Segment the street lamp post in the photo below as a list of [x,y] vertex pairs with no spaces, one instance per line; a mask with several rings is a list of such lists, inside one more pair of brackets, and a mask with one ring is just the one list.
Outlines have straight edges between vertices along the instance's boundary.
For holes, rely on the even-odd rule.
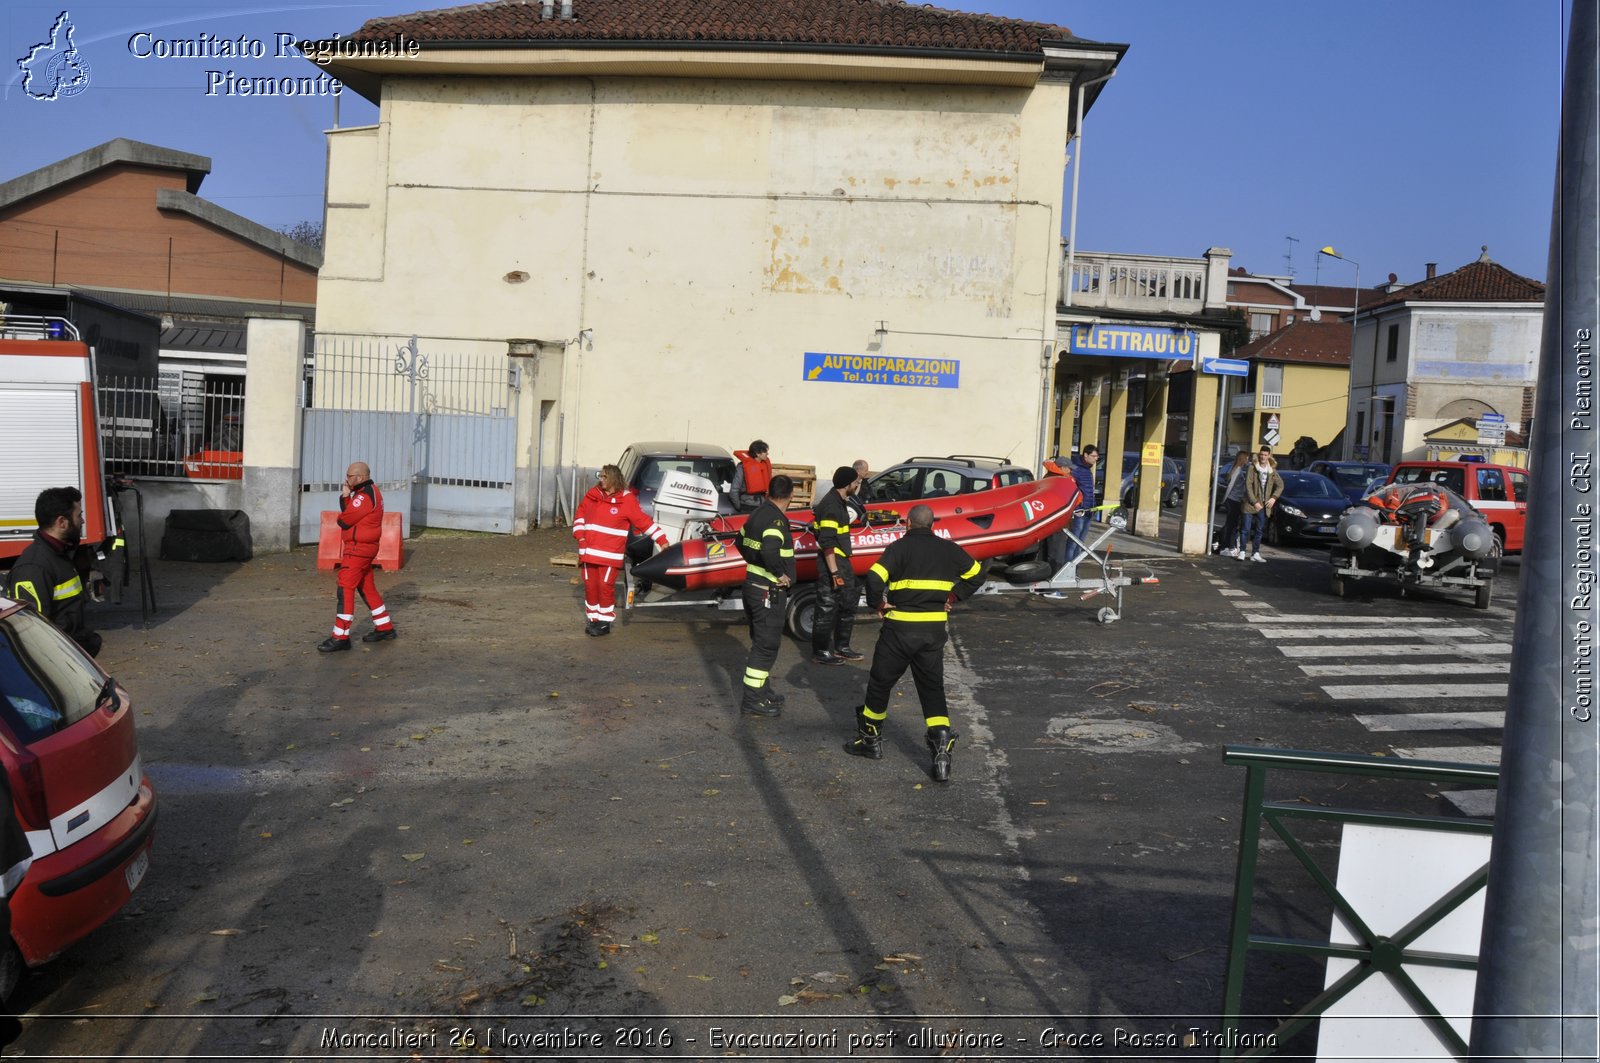
[[[1359,299],[1360,291],[1359,278],[1360,264],[1337,253],[1330,244],[1319,249],[1319,254],[1347,262],[1355,268],[1355,285],[1354,306],[1352,318],[1350,357],[1351,367],[1353,371],[1356,354],[1356,328],[1359,311]],[[1375,408],[1373,404],[1376,382],[1376,358],[1374,353],[1373,363],[1369,383],[1368,408],[1373,412],[1375,429]],[[1364,445],[1366,440],[1359,440],[1357,445]],[[1361,459],[1352,451],[1352,458]]]

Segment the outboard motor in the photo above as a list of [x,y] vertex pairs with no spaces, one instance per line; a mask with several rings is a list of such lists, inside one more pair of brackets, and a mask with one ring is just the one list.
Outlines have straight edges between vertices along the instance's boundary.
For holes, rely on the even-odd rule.
[[1493,551],[1495,540],[1492,530],[1483,519],[1470,517],[1461,521],[1452,531],[1452,537],[1457,548],[1466,558],[1477,560],[1486,557]]
[[1376,537],[1379,524],[1377,516],[1371,509],[1353,508],[1348,510],[1342,515],[1337,528],[1337,538],[1340,544],[1351,551],[1358,551],[1373,543]]
[[654,504],[654,517],[671,542],[682,541],[690,524],[713,521],[718,515],[718,490],[710,479],[690,473],[673,471],[666,473],[657,489]]

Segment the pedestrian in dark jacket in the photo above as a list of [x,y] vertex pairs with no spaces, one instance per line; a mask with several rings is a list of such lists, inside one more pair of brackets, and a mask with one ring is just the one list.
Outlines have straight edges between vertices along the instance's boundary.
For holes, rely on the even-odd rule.
[[92,656],[97,655],[102,645],[101,636],[89,629],[86,619],[87,594],[84,579],[87,569],[79,567],[76,557],[84,526],[82,495],[76,487],[46,488],[36,499],[35,515],[38,528],[32,541],[15,562],[10,574],[10,593],[13,598],[31,607],[70,637]]
[[1069,540],[1066,553],[1066,561],[1071,562],[1083,553],[1083,548],[1079,545],[1086,537],[1096,503],[1096,492],[1094,478],[1094,468],[1100,457],[1100,452],[1094,444],[1084,446],[1079,454],[1074,456],[1071,463],[1071,474],[1082,496],[1069,525],[1069,531],[1078,541]]
[[1235,457],[1234,463],[1221,487],[1222,496],[1223,524],[1215,551],[1223,555],[1238,558],[1241,554],[1240,534],[1242,523],[1242,508],[1246,486],[1245,479],[1251,459],[1248,451],[1241,450]]

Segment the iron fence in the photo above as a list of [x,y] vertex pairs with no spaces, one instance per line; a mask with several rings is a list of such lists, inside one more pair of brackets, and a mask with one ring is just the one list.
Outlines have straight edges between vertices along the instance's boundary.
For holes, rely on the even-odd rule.
[[[1466,1059],[1467,1038],[1437,1004],[1422,972],[1433,970],[1477,971],[1477,955],[1436,952],[1425,946],[1425,934],[1480,895],[1487,882],[1487,865],[1447,878],[1450,884],[1404,924],[1384,932],[1347,894],[1336,873],[1321,865],[1311,851],[1317,846],[1301,829],[1315,823],[1344,829],[1353,825],[1455,835],[1492,835],[1492,821],[1325,805],[1301,796],[1282,802],[1267,799],[1268,772],[1295,777],[1311,773],[1369,780],[1400,780],[1436,789],[1445,783],[1494,788],[1498,783],[1498,768],[1425,761],[1401,761],[1371,756],[1227,746],[1223,762],[1247,768],[1223,1009],[1222,1060],[1253,1059],[1273,1055],[1297,1034],[1308,1029],[1369,980],[1387,981],[1445,1053],[1431,1058]],[[1321,933],[1264,933],[1254,928],[1263,827],[1267,827],[1331,908],[1349,941]],[[1267,1032],[1242,1030],[1247,960],[1252,952],[1287,954],[1330,963],[1326,987]],[[1339,850],[1337,840],[1320,845]]]
[[404,341],[373,336],[319,335],[307,371],[303,395],[301,465],[301,535],[304,542],[318,536],[320,513],[335,507],[346,467],[353,460],[365,461],[385,496],[386,510],[402,513],[406,536],[414,523],[434,527],[506,532],[511,529],[514,501],[516,422],[514,404],[521,377],[502,356],[420,346],[417,336]]
[[242,479],[244,462],[243,437],[245,378],[212,376],[182,370],[162,372],[160,378],[103,376],[98,381],[100,436],[107,473],[150,478],[177,478],[214,481]]

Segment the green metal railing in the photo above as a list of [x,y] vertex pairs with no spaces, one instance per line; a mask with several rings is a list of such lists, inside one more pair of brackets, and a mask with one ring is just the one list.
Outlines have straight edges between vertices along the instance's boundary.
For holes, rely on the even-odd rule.
[[[1400,761],[1381,757],[1227,746],[1223,762],[1247,769],[1222,1022],[1223,1045],[1221,1060],[1266,1057],[1374,974],[1384,974],[1453,1055],[1463,1060],[1469,1048],[1404,969],[1405,964],[1476,971],[1477,957],[1415,950],[1411,945],[1485,886],[1489,867],[1484,864],[1392,935],[1376,934],[1315,861],[1291,828],[1294,820],[1355,824],[1491,835],[1492,821],[1363,810],[1312,807],[1299,802],[1265,801],[1267,773],[1273,769],[1404,780],[1429,784],[1454,783],[1496,786],[1499,768],[1428,761]],[[1348,945],[1328,941],[1251,934],[1256,871],[1263,823],[1269,826],[1325,895],[1360,944]],[[1239,1038],[1246,963],[1251,950],[1355,961],[1354,967],[1285,1020],[1266,1038]]]

